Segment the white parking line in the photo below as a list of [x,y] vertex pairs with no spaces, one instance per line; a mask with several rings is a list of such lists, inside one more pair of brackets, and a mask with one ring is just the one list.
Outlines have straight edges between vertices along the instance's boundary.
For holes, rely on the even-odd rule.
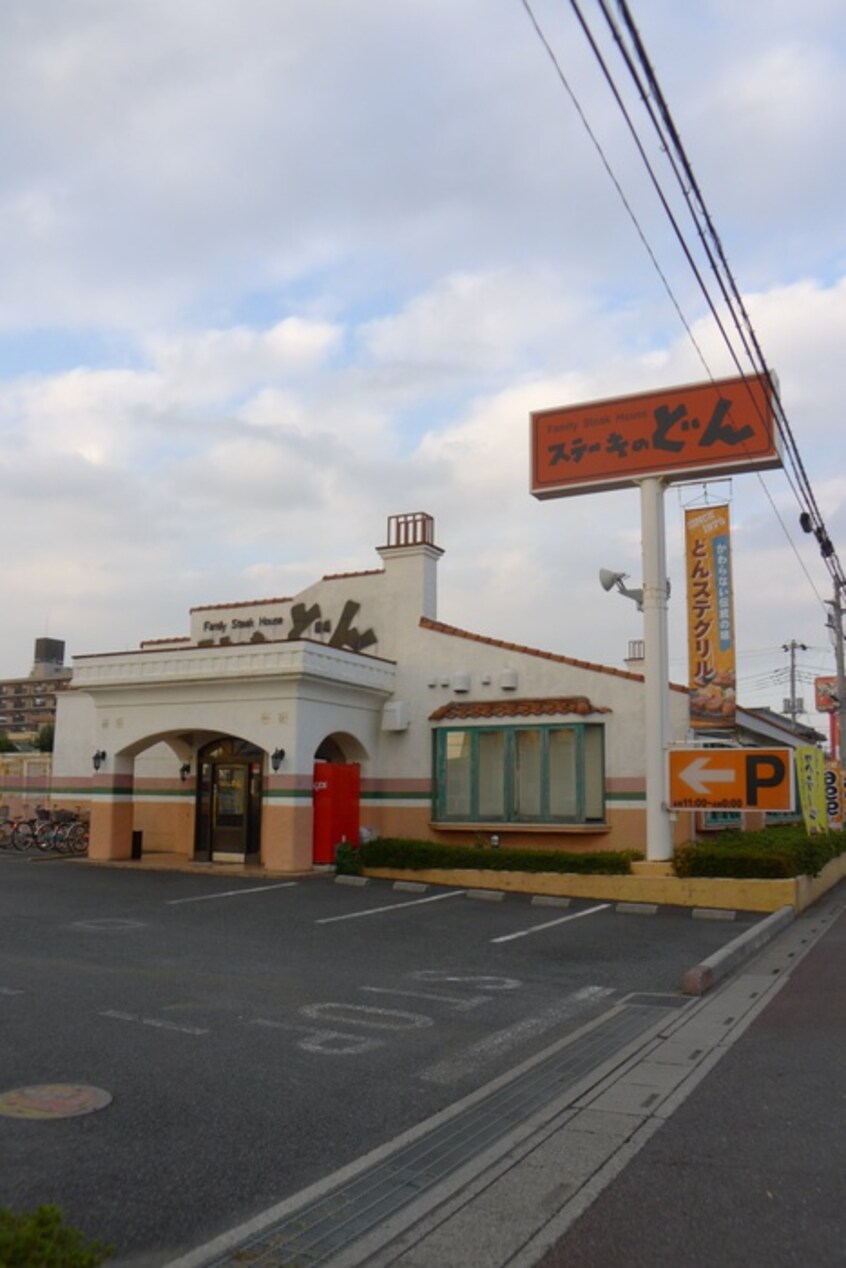
[[491,939],[491,943],[503,943],[530,935],[535,933],[600,911],[610,907],[611,903],[604,903],[594,907],[551,921],[536,925],[521,931]]
[[244,889],[244,888],[233,891],[218,892],[191,897],[166,901],[165,905],[175,905],[247,894],[260,893],[278,889],[296,886],[297,882],[289,882]]
[[417,991],[400,988],[389,988],[365,985],[358,988],[364,992],[383,995],[396,995],[418,999],[431,1000],[441,1003],[460,1011],[464,1011],[492,1001],[492,995],[478,995],[470,997],[465,997],[433,992]]
[[195,1035],[204,1035],[210,1033],[207,1028],[196,1027],[159,1019],[142,1017],[136,1014],[119,1010],[106,1010],[99,1013],[100,1016],[112,1019],[132,1022],[151,1027]]
[[458,890],[425,898],[349,913],[343,915],[320,919],[314,922],[318,924],[329,923],[377,914],[388,911],[439,901],[443,899],[464,895],[465,890]]

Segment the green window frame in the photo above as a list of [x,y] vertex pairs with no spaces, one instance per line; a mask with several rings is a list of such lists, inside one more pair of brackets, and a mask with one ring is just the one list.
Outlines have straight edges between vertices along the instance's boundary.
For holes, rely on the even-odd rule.
[[436,822],[540,824],[605,823],[604,727],[600,724],[565,724],[435,728],[433,735],[433,815]]

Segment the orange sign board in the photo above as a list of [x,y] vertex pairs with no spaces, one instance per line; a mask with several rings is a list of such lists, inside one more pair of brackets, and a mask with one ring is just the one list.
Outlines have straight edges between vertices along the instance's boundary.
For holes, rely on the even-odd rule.
[[667,480],[709,478],[721,472],[764,469],[781,466],[772,401],[772,389],[765,375],[752,375],[667,389],[531,413],[531,493],[539,499],[567,496],[634,484],[648,475],[658,475]]
[[833,676],[815,677],[815,708],[817,712],[836,712],[839,707],[837,690],[839,681]]
[[690,704],[690,722],[694,730],[734,728],[736,720],[736,680],[729,507],[724,505],[685,510],[685,521],[688,625]]
[[793,755],[790,749],[736,748],[729,749],[702,748],[669,751],[669,802],[672,809],[707,809],[789,811],[794,808],[794,777]]

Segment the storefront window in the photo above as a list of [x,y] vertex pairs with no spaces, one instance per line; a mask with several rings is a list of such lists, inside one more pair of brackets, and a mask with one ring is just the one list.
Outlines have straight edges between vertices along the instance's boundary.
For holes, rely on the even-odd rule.
[[505,741],[502,731],[479,731],[478,736],[478,813],[480,818],[499,819],[503,818],[505,807],[505,772],[504,761]]
[[434,732],[434,819],[444,822],[603,823],[605,814],[604,733],[602,725],[576,724],[570,726],[443,728]]
[[451,818],[460,818],[469,816],[471,812],[471,736],[469,732],[451,731],[445,735],[445,807],[447,816]]
[[[550,813],[553,817],[568,818],[576,816],[578,806],[578,787],[576,763],[577,755],[577,739],[574,731],[556,730],[548,734],[549,786],[549,803]],[[589,759],[585,761],[585,784],[587,789],[591,766],[595,766],[594,783],[598,774],[601,779],[602,771],[601,760],[592,764]],[[590,734],[601,743],[601,732],[596,728]],[[588,811],[586,795],[586,817],[592,817]]]
[[541,815],[542,791],[541,734],[538,730],[521,730],[515,734],[515,779],[514,816],[519,819],[539,819]]

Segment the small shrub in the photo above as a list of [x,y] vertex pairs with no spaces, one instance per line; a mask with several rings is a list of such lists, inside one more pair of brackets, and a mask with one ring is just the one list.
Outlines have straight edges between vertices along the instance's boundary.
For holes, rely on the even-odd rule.
[[834,832],[808,836],[801,824],[764,829],[759,832],[723,832],[711,839],[687,843],[675,851],[674,870],[679,877],[717,877],[770,879],[787,878],[803,875],[816,876],[826,864],[846,850],[846,833]]
[[434,842],[400,838],[384,838],[361,845],[359,852],[361,866],[368,868],[389,868],[413,870],[436,868],[456,869],[463,868],[503,871],[519,871],[535,873],[630,874],[632,861],[643,856],[633,851],[574,853],[552,850],[493,849],[486,845],[454,846]]
[[0,1208],[0,1267],[5,1268],[97,1268],[114,1252],[115,1247],[98,1241],[86,1242],[81,1231],[64,1223],[61,1211],[57,1206],[42,1205],[33,1212],[16,1213],[6,1208]]
[[361,873],[362,866],[359,848],[347,842],[344,842],[335,847],[335,862],[337,874],[344,875],[357,875]]

